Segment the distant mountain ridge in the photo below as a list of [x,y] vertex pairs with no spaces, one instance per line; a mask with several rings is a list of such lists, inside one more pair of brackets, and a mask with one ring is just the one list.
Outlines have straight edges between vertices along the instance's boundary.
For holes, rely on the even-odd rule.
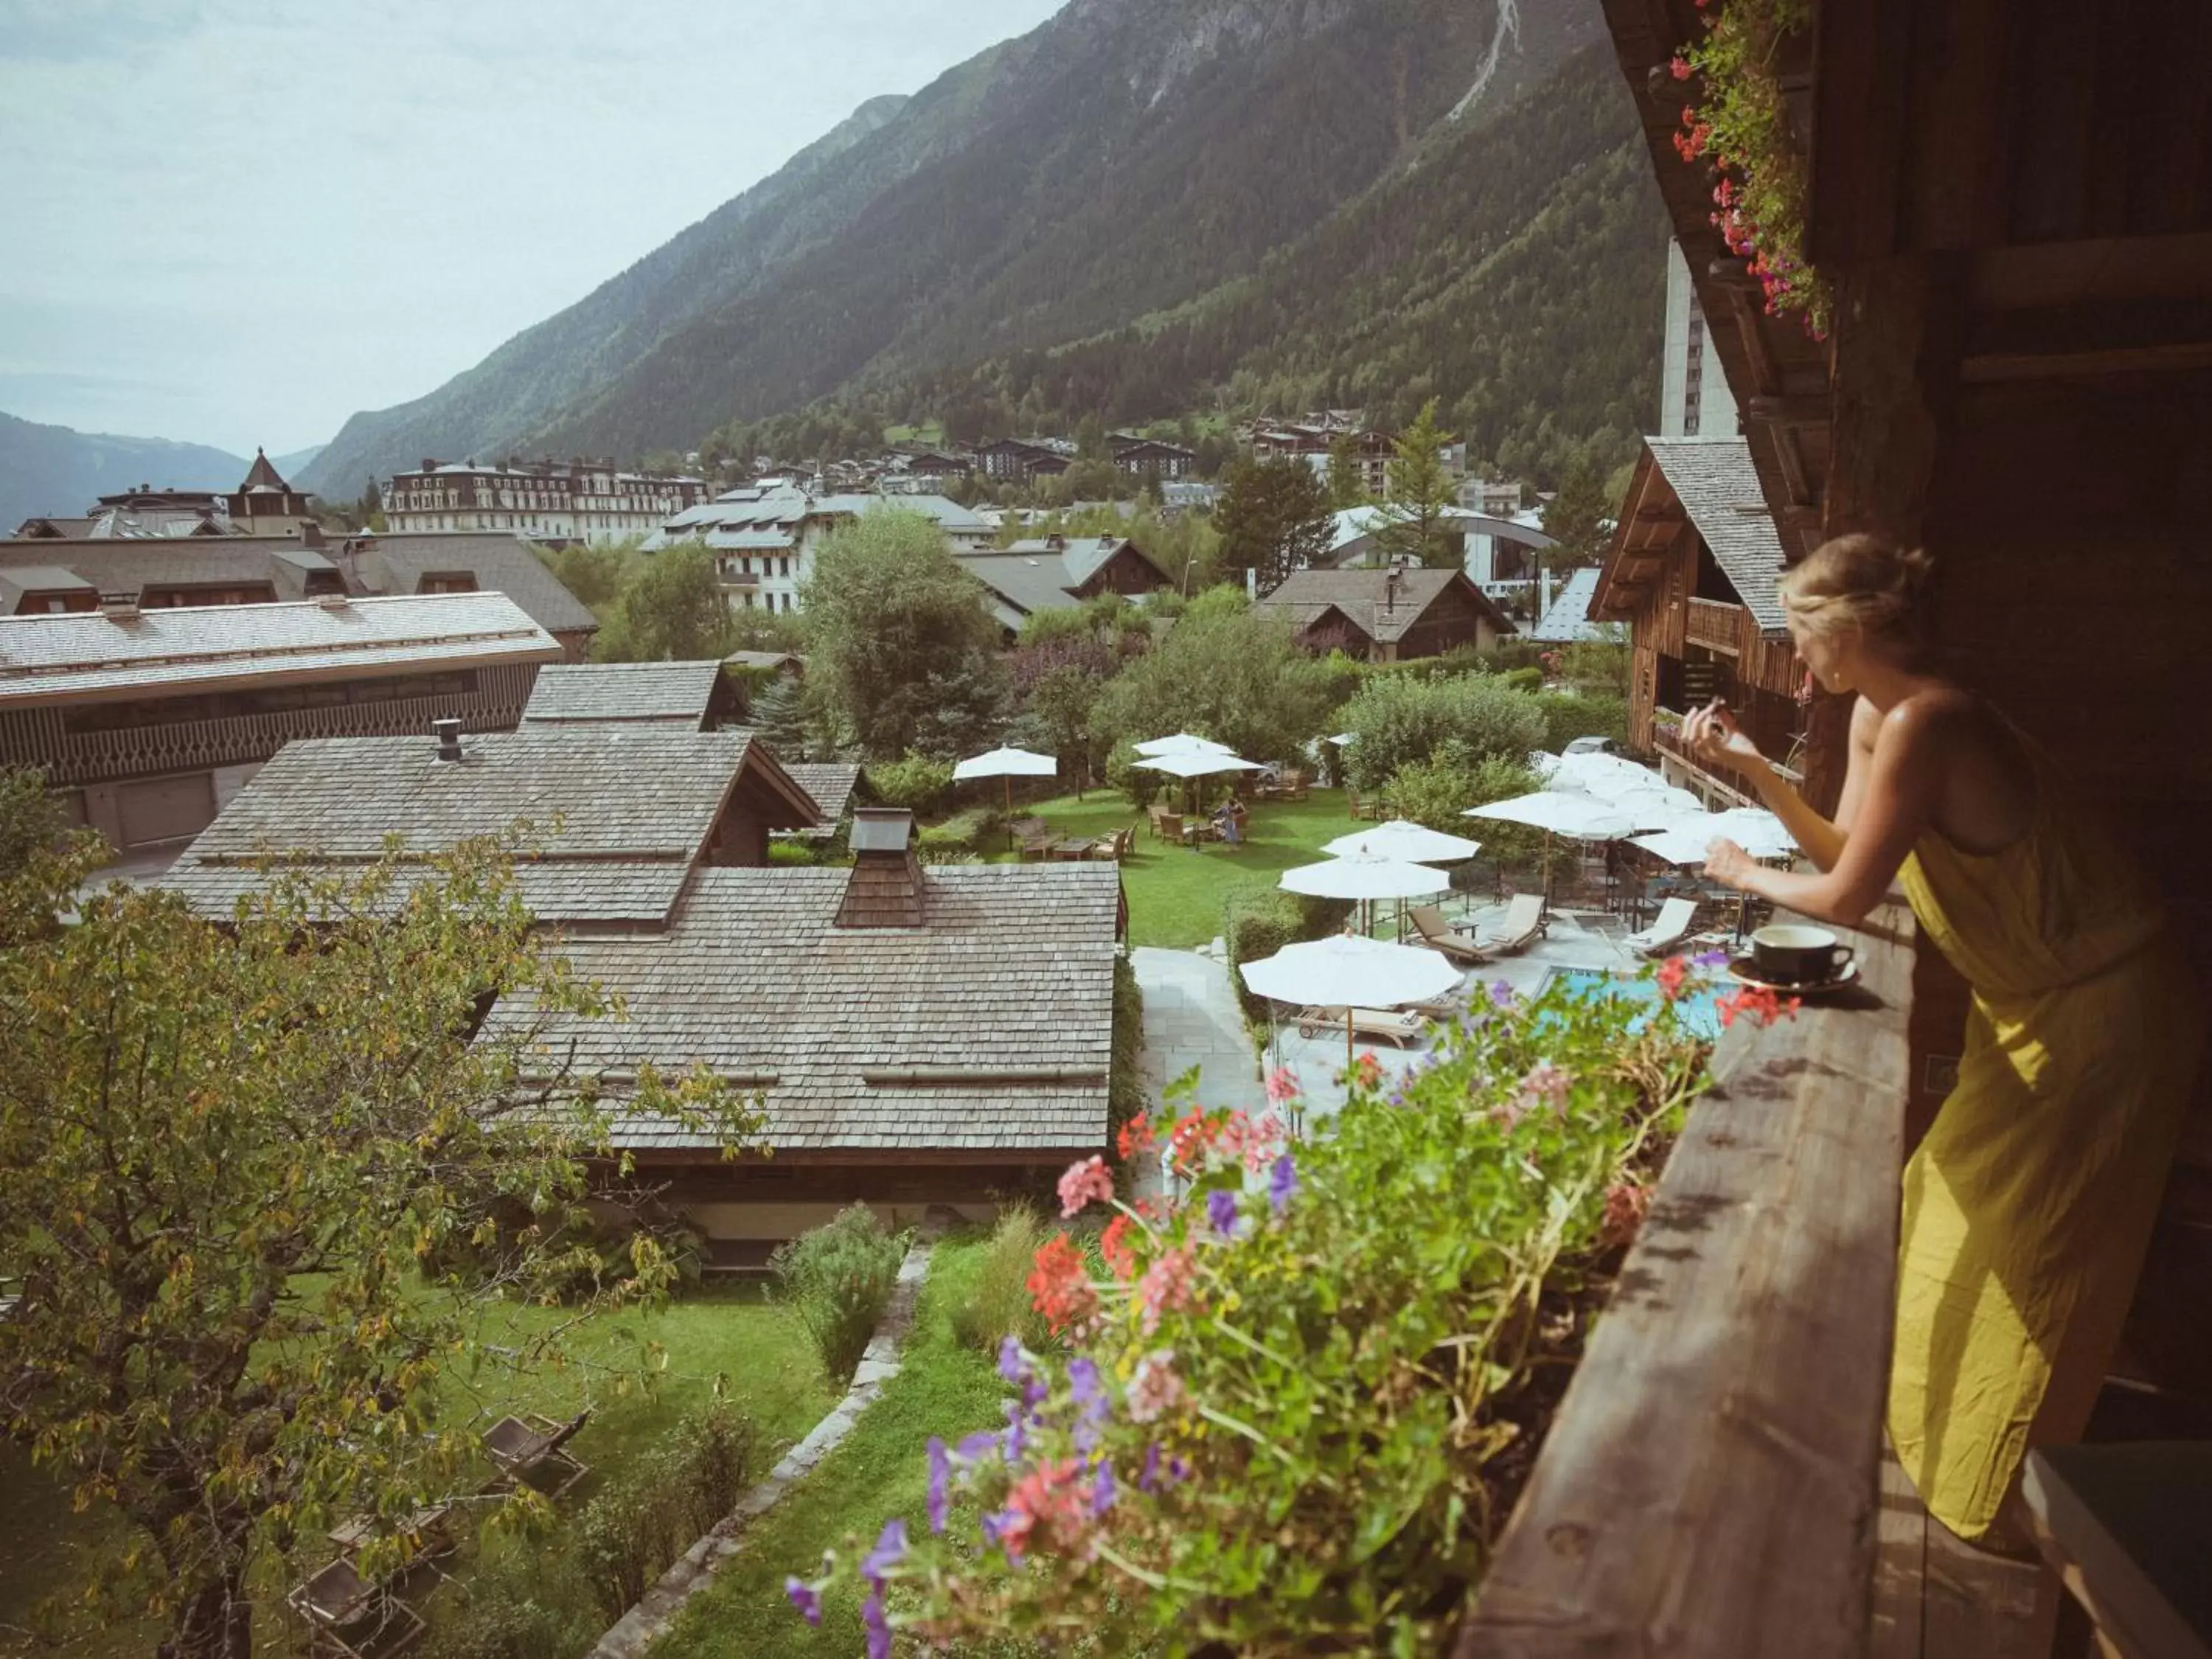
[[[1488,123],[1604,32],[1596,0],[1073,0],[1042,27],[969,59],[909,99],[875,100],[790,163],[570,308],[512,339],[477,367],[415,403],[355,416],[304,476],[307,486],[343,495],[420,458],[546,451],[622,455],[695,446],[717,425],[795,410],[865,387],[903,387],[1106,336],[1257,279],[1420,155]],[[1062,385],[1044,404],[1079,407],[1084,388]],[[1557,158],[1563,175],[1594,159],[1580,153]]]
[[9,534],[27,518],[82,516],[101,495],[124,492],[143,483],[161,489],[229,490],[237,488],[252,464],[246,459],[210,447],[159,439],[80,433],[63,426],[37,423],[0,412],[0,535]]

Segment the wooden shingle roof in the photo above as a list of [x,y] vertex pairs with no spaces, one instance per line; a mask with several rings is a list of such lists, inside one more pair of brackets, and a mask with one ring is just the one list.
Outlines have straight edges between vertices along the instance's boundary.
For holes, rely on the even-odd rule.
[[[625,998],[628,1021],[558,1024],[547,1039],[563,1050],[574,1039],[579,1068],[622,1076],[648,1062],[678,1075],[700,1064],[765,1097],[770,1143],[781,1152],[951,1151],[1014,1160],[1097,1152],[1105,1145],[1119,873],[1113,866],[1081,865],[930,866],[921,927],[840,928],[835,923],[854,872],[840,868],[722,868],[701,870],[665,934],[573,939],[565,948],[577,972]],[[617,1127],[617,1143],[633,1149],[684,1149],[711,1144],[674,1123],[632,1114]],[[532,1010],[501,1006],[491,1024],[532,1019]]]
[[[1288,616],[1295,628],[1303,630],[1331,608],[1340,611],[1377,644],[1395,643],[1418,623],[1429,607],[1456,582],[1462,584],[1500,633],[1515,632],[1513,623],[1462,572],[1449,569],[1405,568],[1395,571],[1375,568],[1310,569],[1294,573],[1254,606],[1258,614]],[[1399,577],[1395,599],[1388,589],[1391,575]]]
[[696,731],[703,727],[722,668],[718,659],[696,661],[607,664],[556,664],[541,669],[520,720],[524,727],[586,724],[663,725]]
[[415,594],[426,577],[463,572],[471,576],[481,591],[504,592],[550,633],[592,632],[599,627],[596,617],[559,581],[522,538],[504,532],[367,535],[348,541],[345,552],[361,583],[371,591],[390,594]]

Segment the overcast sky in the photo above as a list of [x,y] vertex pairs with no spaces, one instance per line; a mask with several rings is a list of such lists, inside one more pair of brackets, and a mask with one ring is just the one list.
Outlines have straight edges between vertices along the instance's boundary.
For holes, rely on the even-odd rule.
[[0,0],[0,410],[74,428],[286,453],[330,439],[349,413],[419,397],[627,265],[777,167],[872,95],[917,90],[952,64],[1043,21],[1057,0]]

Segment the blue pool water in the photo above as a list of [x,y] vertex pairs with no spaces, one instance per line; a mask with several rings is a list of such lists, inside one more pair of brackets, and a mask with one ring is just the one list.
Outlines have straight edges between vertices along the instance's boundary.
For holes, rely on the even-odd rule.
[[[1591,995],[1605,995],[1625,1001],[1648,1006],[1656,1005],[1662,998],[1657,985],[1652,981],[1619,977],[1603,969],[1557,968],[1551,970],[1540,988],[1547,990],[1556,984]],[[1688,1028],[1708,1039],[1717,1039],[1721,1030],[1717,1007],[1718,994],[1709,985],[1677,999],[1676,1008]]]

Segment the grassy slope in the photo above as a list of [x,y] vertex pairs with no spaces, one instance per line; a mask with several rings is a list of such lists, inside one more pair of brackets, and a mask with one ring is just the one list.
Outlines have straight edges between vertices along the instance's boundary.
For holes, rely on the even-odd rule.
[[1004,1388],[988,1358],[954,1345],[950,1316],[975,1279],[984,1247],[976,1240],[944,1243],[937,1250],[902,1370],[861,1419],[850,1437],[748,1534],[746,1547],[685,1610],[673,1629],[653,1650],[656,1659],[816,1659],[854,1655],[861,1646],[858,1599],[848,1594],[830,1597],[820,1629],[810,1628],[795,1614],[781,1589],[787,1574],[812,1575],[825,1548],[844,1547],[849,1537],[871,1544],[885,1519],[901,1514],[916,1534],[926,1529],[924,1443],[932,1433],[951,1439],[999,1422]]
[[1301,803],[1252,802],[1246,843],[1237,848],[1211,842],[1197,848],[1172,846],[1151,839],[1144,816],[1118,793],[1097,789],[1081,800],[1067,795],[1025,806],[1021,811],[1042,817],[1063,836],[1103,836],[1136,823],[1139,831],[1132,855],[1121,866],[1131,912],[1131,939],[1135,945],[1187,949],[1204,945],[1221,932],[1223,900],[1238,888],[1273,889],[1283,870],[1322,860],[1322,845],[1360,827],[1348,817],[1342,791],[1316,788]]
[[[627,1312],[601,1316],[570,1336],[571,1364],[516,1386],[501,1376],[449,1379],[447,1415],[483,1413],[487,1422],[510,1408],[566,1417],[591,1402],[596,1414],[571,1444],[596,1474],[562,1503],[570,1514],[598,1488],[601,1472],[611,1473],[708,1397],[717,1373],[728,1377],[730,1393],[778,1448],[797,1440],[835,1401],[796,1317],[745,1289],[702,1292],[658,1313]],[[67,1498],[21,1448],[0,1440],[0,1655],[32,1651],[13,1630],[92,1550],[115,1545],[127,1531],[110,1516],[70,1514]],[[143,1626],[88,1634],[62,1650],[88,1656],[143,1656],[154,1639]],[[638,1345],[656,1340],[666,1350],[666,1368],[650,1393],[623,1385],[635,1371]],[[507,1328],[542,1327],[565,1316],[563,1310],[519,1309],[501,1316]],[[272,1599],[256,1622],[263,1643],[283,1633],[282,1612]]]

